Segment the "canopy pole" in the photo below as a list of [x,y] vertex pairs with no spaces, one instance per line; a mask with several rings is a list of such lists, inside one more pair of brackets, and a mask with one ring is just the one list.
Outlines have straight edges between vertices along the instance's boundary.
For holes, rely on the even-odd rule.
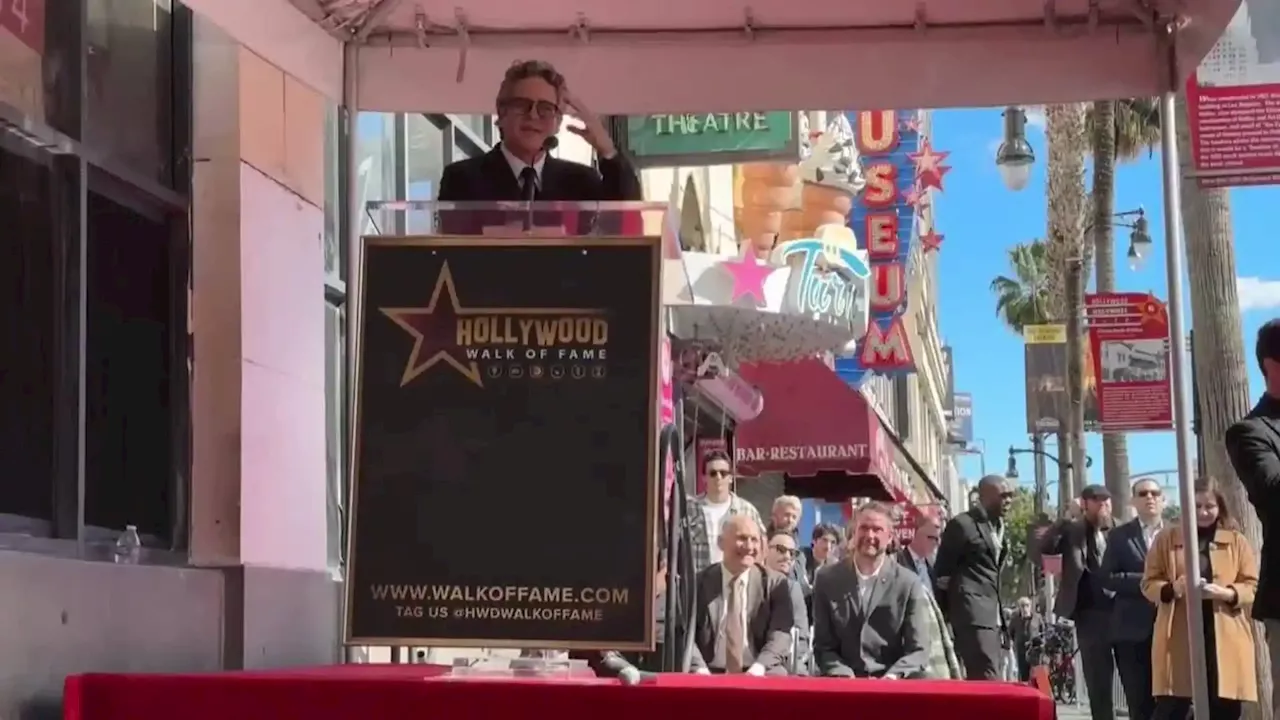
[[1188,646],[1190,651],[1193,711],[1195,718],[1208,718],[1210,714],[1209,691],[1207,681],[1199,548],[1195,507],[1195,467],[1190,457],[1194,447],[1186,370],[1187,336],[1183,316],[1183,261],[1185,252],[1183,222],[1180,204],[1180,166],[1176,129],[1175,93],[1180,85],[1176,52],[1177,24],[1171,22],[1164,27],[1158,45],[1164,55],[1161,64],[1167,73],[1166,88],[1160,99],[1162,171],[1167,280],[1169,291],[1168,315],[1170,325],[1172,389],[1178,472],[1182,507],[1181,522],[1183,538],[1186,589]]
[[[348,488],[353,488],[356,428],[353,423],[356,391],[357,336],[362,288],[360,267],[362,215],[357,191],[359,175],[357,150],[358,104],[358,47],[351,43],[343,43],[343,91],[338,114],[338,148],[341,173],[338,185],[339,214],[337,231],[340,235],[339,252],[345,252],[345,272],[342,278],[345,285],[346,341],[343,375],[345,379],[343,424],[347,465],[343,469]],[[350,498],[354,495],[348,491],[340,515],[346,538],[351,536]],[[344,583],[350,582],[350,543],[345,542],[340,545],[344,554],[342,568]],[[345,636],[348,593],[342,593],[340,626]],[[355,662],[355,648],[343,645],[343,662]]]

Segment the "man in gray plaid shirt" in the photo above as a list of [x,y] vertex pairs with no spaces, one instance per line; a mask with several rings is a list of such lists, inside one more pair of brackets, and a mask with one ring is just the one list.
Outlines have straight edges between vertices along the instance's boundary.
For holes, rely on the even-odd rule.
[[712,564],[721,561],[721,552],[716,544],[710,543],[709,538],[719,537],[721,526],[726,518],[733,515],[745,515],[754,520],[759,532],[764,533],[764,525],[757,509],[749,502],[742,499],[733,492],[734,477],[730,457],[723,451],[718,450],[707,454],[702,467],[706,492],[691,503],[691,541],[695,573],[699,573]]

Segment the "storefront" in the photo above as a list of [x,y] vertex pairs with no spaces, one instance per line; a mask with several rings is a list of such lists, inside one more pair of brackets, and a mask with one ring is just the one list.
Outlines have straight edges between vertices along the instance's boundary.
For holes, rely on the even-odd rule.
[[[780,477],[783,491],[812,501],[817,511],[805,514],[808,528],[820,517],[823,521],[842,523],[853,506],[862,501],[875,500],[893,504],[898,510],[899,537],[908,541],[916,519],[925,513],[937,514],[942,495],[932,479],[863,394],[843,381],[828,364],[815,358],[798,361],[757,363],[743,366],[741,372],[767,399],[762,414],[736,429],[734,456],[738,475],[766,481]],[[927,496],[913,489],[922,484],[929,488]],[[903,464],[911,469],[910,473],[902,471]]]

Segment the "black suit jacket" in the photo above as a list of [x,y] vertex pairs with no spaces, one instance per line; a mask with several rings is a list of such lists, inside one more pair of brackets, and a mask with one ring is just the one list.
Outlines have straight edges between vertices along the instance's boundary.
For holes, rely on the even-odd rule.
[[[642,190],[637,174],[625,156],[620,153],[611,158],[598,160],[599,170],[586,165],[550,157],[545,158],[536,201],[638,201],[642,199]],[[449,164],[442,174],[437,199],[441,201],[517,201],[522,200],[520,182],[499,146],[482,156],[462,160]]]
[[1008,537],[998,548],[995,541],[994,527],[985,510],[979,507],[959,514],[948,522],[944,530],[934,565],[934,572],[937,579],[939,603],[952,627],[973,627],[1003,629],[1005,624],[1001,609],[1000,576],[1008,551]]
[[1139,520],[1135,519],[1119,526],[1109,533],[1100,571],[1103,587],[1114,594],[1111,616],[1111,637],[1113,642],[1139,642],[1152,638],[1156,609],[1140,591],[1148,546]]
[[[898,561],[901,566],[918,574],[918,569],[916,565],[909,549],[904,547],[896,556]],[[935,561],[926,558],[925,564],[927,569],[928,577],[928,587],[933,589],[936,585],[936,580]]]
[[[767,674],[778,675],[787,674],[787,663],[791,650],[791,632],[795,624],[790,583],[787,578],[757,564],[750,571],[746,596],[748,625],[745,667],[757,663],[763,666]],[[692,669],[706,668],[713,661],[723,610],[723,565],[715,562],[699,573],[697,579],[696,623]]]
[[1248,416],[1230,427],[1226,433],[1225,444],[1233,466],[1260,520],[1263,538],[1257,594],[1252,610],[1253,617],[1258,620],[1280,620],[1280,548],[1272,542],[1271,529],[1273,520],[1280,522],[1280,401],[1264,395]]
[[[1078,621],[1080,581],[1088,569],[1088,536],[1092,529],[1084,520],[1066,520],[1057,521],[1042,538],[1041,549],[1043,555],[1060,555],[1062,559],[1062,572],[1054,608],[1055,615]],[[1091,582],[1105,583],[1105,575],[1099,562],[1097,579],[1090,575]],[[1104,598],[1102,606],[1094,609],[1109,611],[1111,603]],[[1110,542],[1108,533],[1108,550]]]

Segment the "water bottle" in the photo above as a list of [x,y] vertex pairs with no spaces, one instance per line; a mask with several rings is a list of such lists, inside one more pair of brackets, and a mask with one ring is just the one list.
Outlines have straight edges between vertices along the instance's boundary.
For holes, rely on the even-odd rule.
[[142,546],[136,525],[127,525],[125,530],[119,537],[115,545],[115,563],[120,564],[138,564]]

